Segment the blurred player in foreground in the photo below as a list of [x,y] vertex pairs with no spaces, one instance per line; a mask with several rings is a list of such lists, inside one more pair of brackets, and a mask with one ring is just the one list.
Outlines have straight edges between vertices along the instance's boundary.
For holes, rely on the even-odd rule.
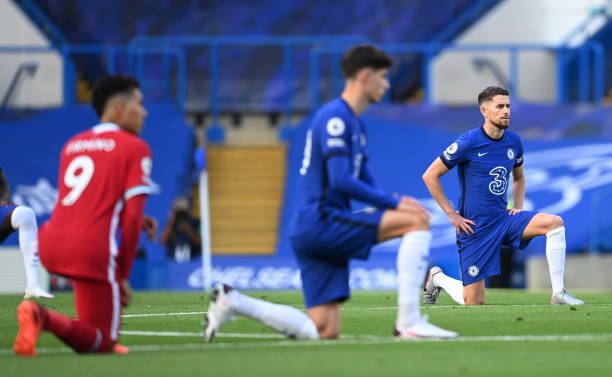
[[[127,348],[117,344],[120,321],[121,307],[129,305],[132,295],[129,280],[134,255],[143,225],[149,236],[154,236],[156,223],[150,220],[143,222],[143,212],[146,198],[151,192],[150,177],[152,166],[151,153],[147,144],[139,138],[147,112],[142,104],[143,98],[138,82],[127,76],[107,76],[99,80],[93,91],[92,105],[100,118],[100,124],[71,138],[62,148],[58,180],[59,190],[58,201],[50,219],[40,230],[40,255],[42,263],[50,272],[74,279],[76,319],[49,310],[32,301],[23,301],[17,308],[19,331],[14,343],[14,351],[20,356],[34,356],[36,343],[41,330],[50,331],[78,353],[110,352],[127,353]],[[121,243],[115,240],[120,227]]]
[[35,214],[29,207],[19,206],[9,201],[11,192],[10,188],[3,171],[0,166],[0,244],[15,230],[19,230],[19,246],[23,256],[27,282],[24,298],[53,298],[53,296],[40,286],[39,277],[38,232]]
[[[232,315],[237,314],[260,320],[278,331],[299,339],[336,338],[340,335],[341,317],[341,304],[350,297],[349,282],[349,260],[354,259],[368,259],[372,245],[396,237],[402,237],[397,258],[398,280],[398,310],[394,334],[403,338],[450,338],[458,336],[455,332],[444,330],[429,323],[419,312],[420,287],[425,277],[431,237],[428,212],[415,200],[404,196],[397,198],[384,192],[375,182],[370,170],[365,148],[367,143],[365,128],[359,117],[371,102],[379,102],[389,87],[388,70],[392,63],[391,59],[383,50],[368,45],[354,47],[344,55],[341,63],[346,85],[340,97],[324,105],[317,113],[307,133],[301,175],[300,201],[290,232],[291,243],[299,265],[308,316],[294,308],[272,304],[245,296],[226,286],[216,286],[205,322],[205,338],[210,341],[219,327]],[[353,198],[377,207],[357,212],[352,211],[350,202]]]
[[[430,270],[424,293],[424,303],[435,304],[442,288],[460,305],[480,305],[485,303],[485,278],[500,274],[500,248],[502,244],[519,249],[524,249],[534,237],[546,235],[546,254],[553,291],[550,303],[560,305],[583,305],[582,301],[569,294],[564,287],[564,266],[566,249],[564,224],[562,218],[556,215],[522,210],[525,196],[525,178],[523,170],[523,146],[519,135],[508,130],[510,119],[510,104],[508,90],[493,86],[484,89],[478,96],[478,101],[485,125],[462,134],[432,163],[424,174],[423,178],[431,194],[456,229],[461,267],[462,282],[445,275],[439,267],[434,266]],[[459,169],[460,195],[457,212],[445,196],[439,179],[456,165]],[[511,172],[514,209],[508,210],[506,194]]]

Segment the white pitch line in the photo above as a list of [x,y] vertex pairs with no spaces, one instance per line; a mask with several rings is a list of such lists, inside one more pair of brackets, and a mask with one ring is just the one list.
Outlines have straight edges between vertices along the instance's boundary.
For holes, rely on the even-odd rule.
[[[145,331],[129,330],[123,331],[124,330],[120,331],[120,335],[148,336],[173,337],[202,337],[204,332],[181,332],[159,331]],[[218,333],[214,336],[217,338],[243,338],[266,339],[283,339],[287,337],[280,334],[267,334],[245,333]]]
[[[267,342],[217,343],[194,343],[159,345],[137,345],[129,346],[130,352],[170,351],[175,350],[206,349],[258,348],[299,347],[317,347],[339,345],[363,345],[399,343],[407,342],[388,336],[363,335],[355,336],[349,335],[337,340],[329,340],[309,341],[281,340]],[[408,342],[438,341],[455,342],[485,342],[489,341],[506,342],[540,341],[547,342],[610,342],[612,338],[612,333],[604,333],[600,334],[561,334],[539,335],[511,335],[489,336],[465,336],[450,340],[428,339],[408,340]],[[71,349],[64,347],[54,347],[52,348],[37,348],[37,354],[58,354],[73,353]],[[14,355],[14,350],[10,349],[0,349],[0,355]]]
[[[549,304],[488,304],[481,306],[466,306],[456,304],[458,305],[423,305],[422,308],[431,309],[454,308],[462,308],[479,310],[490,307],[498,307],[519,308],[532,307],[553,307]],[[204,311],[198,311],[196,312],[182,312],[160,313],[129,314],[125,314],[120,317],[124,318],[136,318],[162,316],[177,316],[200,315],[208,313]],[[381,307],[348,307],[342,308],[343,311],[356,310],[397,310],[397,306],[383,306]],[[596,304],[589,304],[589,307],[598,306],[612,306],[612,303],[600,303]],[[305,310],[302,307],[301,310]]]
[[199,312],[182,312],[164,313],[160,313],[138,314],[125,314],[120,317],[125,318],[131,318],[144,317],[165,316],[175,316],[194,315],[198,315],[205,314],[208,312],[203,312],[197,311]]

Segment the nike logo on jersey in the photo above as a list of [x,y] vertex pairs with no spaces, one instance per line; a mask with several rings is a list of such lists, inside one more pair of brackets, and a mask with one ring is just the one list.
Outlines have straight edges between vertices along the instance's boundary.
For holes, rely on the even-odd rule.
[[489,152],[480,153],[480,152],[476,154],[480,157],[481,157],[487,154]]

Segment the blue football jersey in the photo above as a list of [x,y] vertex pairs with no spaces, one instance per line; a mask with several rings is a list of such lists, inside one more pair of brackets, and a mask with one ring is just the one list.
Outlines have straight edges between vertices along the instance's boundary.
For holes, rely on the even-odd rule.
[[505,129],[503,137],[497,140],[488,136],[482,126],[469,131],[461,135],[441,154],[440,159],[450,170],[457,165],[460,190],[457,209],[464,218],[474,221],[477,227],[486,225],[489,220],[507,209],[507,194],[511,172],[513,168],[521,166],[523,162],[523,149],[520,137],[514,132]]
[[367,165],[367,156],[365,151],[367,140],[364,126],[359,118],[355,116],[346,102],[339,97],[323,106],[315,116],[312,124],[307,132],[304,153],[300,172],[301,178],[299,193],[298,211],[329,206],[342,209],[350,209],[350,198],[371,204],[379,208],[395,208],[398,203],[397,199],[386,193],[376,185]]

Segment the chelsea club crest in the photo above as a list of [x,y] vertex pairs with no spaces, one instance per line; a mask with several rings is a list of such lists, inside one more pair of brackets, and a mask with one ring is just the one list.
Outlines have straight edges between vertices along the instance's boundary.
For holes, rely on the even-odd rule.
[[470,276],[475,277],[479,274],[479,268],[475,265],[473,265],[468,268],[468,272]]
[[507,152],[507,157],[510,159],[508,160],[513,160],[515,156],[515,153],[512,148],[509,148]]

